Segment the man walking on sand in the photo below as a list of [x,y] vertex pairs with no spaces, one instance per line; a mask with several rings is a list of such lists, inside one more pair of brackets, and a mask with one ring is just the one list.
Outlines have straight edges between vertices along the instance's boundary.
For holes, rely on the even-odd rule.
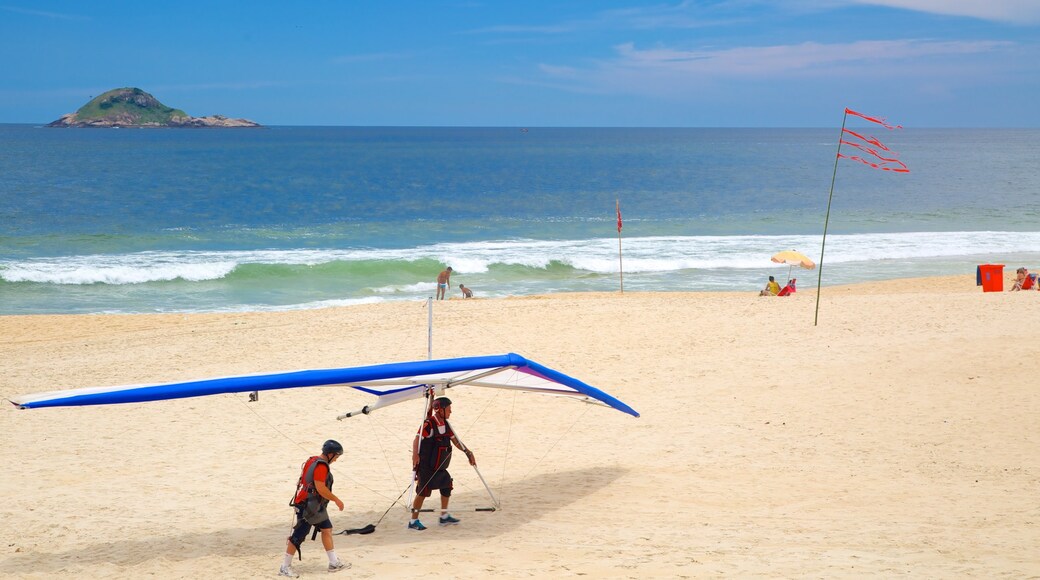
[[333,478],[330,467],[343,453],[344,449],[340,443],[334,440],[328,440],[323,445],[321,455],[311,457],[304,464],[292,505],[296,511],[296,525],[287,541],[286,550],[278,576],[295,577],[299,576],[291,566],[293,556],[300,551],[301,546],[312,526],[320,530],[322,543],[329,561],[328,572],[336,572],[350,568],[350,564],[342,562],[335,553],[332,532],[332,525],[326,510],[328,503],[333,502],[341,512],[344,508],[344,504],[331,490],[333,483]]
[[458,440],[447,421],[451,413],[451,401],[446,397],[440,397],[434,400],[431,413],[423,423],[413,442],[412,463],[417,476],[416,489],[416,496],[413,503],[412,517],[408,525],[409,529],[421,531],[427,528],[418,518],[425,498],[431,496],[433,489],[439,489],[441,498],[441,514],[439,520],[441,526],[454,525],[460,522],[447,511],[453,486],[453,480],[447,470],[450,460],[453,445],[465,453],[471,465],[476,465],[474,454]]
[[446,292],[450,285],[450,278],[452,271],[452,267],[448,267],[437,276],[437,299],[441,300],[445,299]]

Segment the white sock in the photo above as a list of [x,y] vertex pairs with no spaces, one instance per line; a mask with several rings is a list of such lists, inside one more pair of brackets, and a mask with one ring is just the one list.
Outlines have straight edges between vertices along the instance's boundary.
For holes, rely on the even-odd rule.
[[293,555],[287,553],[284,555],[282,567],[287,568],[291,566]]
[[449,515],[448,511],[447,510],[443,510],[442,509],[440,518],[444,518]]
[[338,561],[338,559],[334,551],[335,550],[327,550],[326,553],[328,557],[330,564],[336,564]]

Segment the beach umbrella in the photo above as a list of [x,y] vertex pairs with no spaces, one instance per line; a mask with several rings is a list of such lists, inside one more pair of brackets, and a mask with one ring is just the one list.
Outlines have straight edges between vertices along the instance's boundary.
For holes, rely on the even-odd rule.
[[776,254],[771,257],[771,262],[789,265],[789,269],[788,280],[790,280],[791,271],[796,264],[802,268],[811,270],[816,267],[815,263],[805,255],[799,252],[792,250],[785,250]]

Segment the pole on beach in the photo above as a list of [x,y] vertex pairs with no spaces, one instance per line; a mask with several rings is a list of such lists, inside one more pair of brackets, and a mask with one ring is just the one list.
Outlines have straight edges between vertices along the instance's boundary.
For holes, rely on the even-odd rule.
[[[478,511],[495,511],[501,508],[501,504],[490,488],[484,477],[475,463],[473,463],[472,466],[486,490],[492,502],[492,508],[488,509],[478,509]],[[456,440],[461,445],[462,449],[468,456],[469,452],[468,448],[461,440],[456,433],[451,427],[449,422],[445,420],[446,424],[453,434]]]
[[[827,206],[819,264],[816,305],[816,312],[814,320],[814,327],[818,322],[819,301],[822,282],[822,270],[826,237],[838,163],[839,158],[845,158],[865,164],[875,169],[888,172],[899,173],[909,173],[911,169],[907,165],[898,159],[896,154],[874,137],[867,137],[856,132],[845,129],[847,118],[850,114],[889,129],[902,129],[902,125],[890,125],[885,119],[866,115],[845,107],[838,143]],[[842,144],[846,144],[873,157],[874,160],[856,155],[842,155],[841,150]],[[851,141],[846,139],[846,134],[850,136]]]
[[841,129],[839,133],[838,145],[835,157],[829,196],[826,212],[821,247],[821,251],[818,266],[818,279],[814,320],[814,326],[818,326],[818,316],[820,296],[822,281],[822,275],[825,245],[831,206],[841,146],[848,114],[848,109],[846,108],[843,114],[843,119]]
[[619,252],[619,270],[620,290],[623,294],[623,274],[622,251],[621,238],[622,220],[619,203],[619,199],[616,199],[617,225]]
[[433,305],[433,298],[429,296],[427,300],[428,318],[428,360],[432,360],[432,350],[433,328],[433,315],[432,311]]
[[[432,405],[436,395],[432,386],[426,390],[426,401],[424,405],[423,417],[416,435],[421,440],[423,425],[432,412]],[[413,487],[418,481],[418,465],[414,465],[411,474],[411,478],[412,482],[408,489],[408,500],[407,507],[410,516],[414,506]],[[428,299],[432,302],[432,298]]]

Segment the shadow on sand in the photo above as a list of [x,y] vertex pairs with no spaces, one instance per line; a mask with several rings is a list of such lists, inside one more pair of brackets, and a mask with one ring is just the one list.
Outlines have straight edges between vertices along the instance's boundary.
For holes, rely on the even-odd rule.
[[[43,574],[74,570],[95,565],[133,566],[152,560],[181,562],[210,556],[229,557],[280,555],[287,530],[284,522],[256,528],[230,528],[204,533],[187,533],[142,539],[119,537],[126,531],[114,530],[90,545],[70,550],[38,551],[17,554],[0,561],[0,574],[28,573]],[[502,510],[494,513],[476,513],[460,507],[486,505],[487,497],[482,490],[453,495],[452,506],[460,506],[456,515],[467,520],[463,525],[453,527],[452,534],[460,538],[494,537],[570,505],[606,487],[625,474],[625,470],[590,468],[529,477],[525,480],[506,484],[495,490],[503,504]],[[337,546],[374,546],[405,545],[424,541],[437,531],[417,532],[406,529],[402,507],[395,506],[371,535],[335,535]],[[337,530],[373,524],[384,514],[382,510],[357,513],[347,512],[332,515]],[[321,553],[320,541],[303,544],[304,554]],[[427,503],[431,506],[439,506],[436,493]],[[424,518],[435,522],[436,514],[427,513]]]

